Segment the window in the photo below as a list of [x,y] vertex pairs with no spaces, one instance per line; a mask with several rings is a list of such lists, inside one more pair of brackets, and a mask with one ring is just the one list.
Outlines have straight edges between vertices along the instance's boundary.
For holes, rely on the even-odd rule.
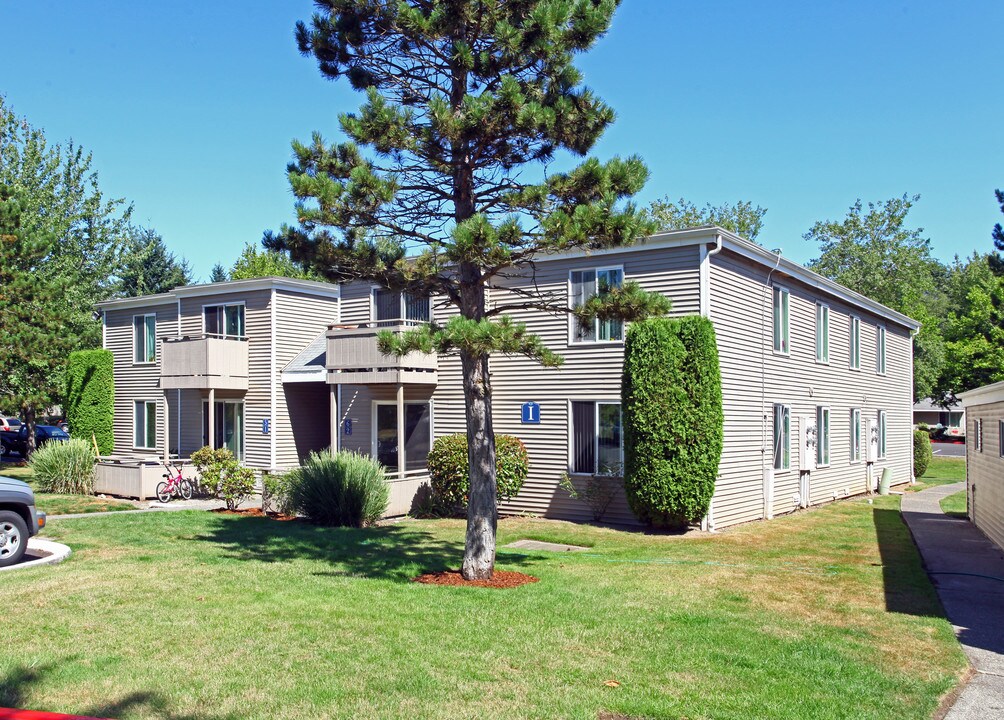
[[860,369],[860,318],[851,315],[850,320],[850,353],[849,364],[851,369]]
[[774,351],[785,354],[789,353],[789,290],[778,287],[773,287],[773,343]]
[[[213,434],[213,448],[228,448],[238,460],[244,460],[244,402],[239,400],[218,400],[214,402]],[[209,446],[209,401],[203,401],[203,445]]]
[[1004,458],[1004,420],[1000,420],[999,423],[998,433],[999,443],[999,456]]
[[[431,416],[429,403],[404,403],[404,447],[405,471],[426,469],[427,465],[427,457],[431,449]],[[397,472],[398,467],[399,439],[397,420],[397,403],[375,403],[375,445],[373,453],[377,460],[393,473]]]
[[829,363],[829,307],[819,302],[816,306],[816,361],[823,363]]
[[886,423],[886,412],[881,409],[878,413],[878,458],[883,460],[886,456],[886,432],[887,428]]
[[773,407],[773,430],[774,470],[788,470],[790,466],[790,406],[775,403]]
[[876,373],[884,375],[886,372],[886,328],[881,326],[876,328]]
[[621,407],[618,403],[572,401],[572,472],[582,474],[611,475],[621,476],[623,465],[623,443]]
[[153,363],[156,359],[156,314],[151,314],[133,316],[134,363]]
[[975,419],[973,422],[973,435],[974,439],[973,442],[974,450],[977,452],[982,452],[983,446],[982,419]]
[[134,444],[137,449],[156,449],[157,401],[136,401],[134,405]]
[[245,338],[245,306],[241,304],[229,304],[204,307],[204,331],[207,336],[228,338]]
[[861,411],[858,407],[851,410],[850,429],[850,462],[861,462],[861,440],[862,436]]
[[[601,268],[597,269],[570,271],[571,297],[570,303],[573,308],[583,306],[593,295],[602,295],[623,284],[623,270],[619,268]],[[572,342],[619,341],[623,340],[623,321],[618,319],[594,319],[591,323],[583,324],[572,315]]]
[[410,325],[422,322],[426,323],[431,322],[431,308],[430,297],[419,297],[409,294],[374,287],[373,294],[373,321],[378,325],[385,326],[389,325],[404,324]]
[[817,442],[816,462],[817,466],[827,466],[830,462],[830,408],[823,406],[817,406],[816,414]]

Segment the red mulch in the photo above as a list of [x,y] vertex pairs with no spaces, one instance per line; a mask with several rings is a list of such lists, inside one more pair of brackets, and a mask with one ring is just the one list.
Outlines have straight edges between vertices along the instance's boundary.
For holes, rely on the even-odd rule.
[[518,587],[525,584],[538,582],[539,578],[519,572],[495,570],[491,580],[478,580],[468,581],[463,578],[460,571],[450,570],[440,572],[427,573],[414,578],[414,582],[437,585],[479,587],[498,589],[504,589]]
[[297,519],[297,516],[272,512],[264,513],[261,508],[249,508],[232,511],[225,508],[218,508],[210,510],[210,512],[228,515],[238,515],[252,517],[266,517],[280,521],[292,521]]

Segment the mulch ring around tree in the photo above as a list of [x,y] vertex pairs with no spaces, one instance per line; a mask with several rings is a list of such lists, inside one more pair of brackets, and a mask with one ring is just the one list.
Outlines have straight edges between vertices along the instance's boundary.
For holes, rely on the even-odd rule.
[[291,515],[273,512],[266,513],[260,508],[250,508],[234,510],[229,510],[225,508],[216,508],[209,511],[215,513],[229,515],[237,515],[249,517],[267,517],[274,520],[283,521],[292,521],[297,519],[297,515]]
[[525,584],[538,582],[539,578],[519,572],[511,571],[495,570],[491,580],[475,580],[469,581],[464,579],[460,571],[456,570],[448,570],[446,571],[428,573],[415,577],[412,581],[424,584],[452,586],[480,587],[484,588],[501,589],[515,588]]

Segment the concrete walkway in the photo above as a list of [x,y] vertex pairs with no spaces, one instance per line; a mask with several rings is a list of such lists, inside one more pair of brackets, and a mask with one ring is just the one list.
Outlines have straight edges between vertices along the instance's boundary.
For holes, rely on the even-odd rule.
[[941,511],[940,500],[965,488],[965,483],[955,483],[904,495],[901,506],[903,518],[910,529],[928,572],[975,673],[945,717],[949,720],[961,720],[1004,717],[1004,553],[967,520],[947,516]]

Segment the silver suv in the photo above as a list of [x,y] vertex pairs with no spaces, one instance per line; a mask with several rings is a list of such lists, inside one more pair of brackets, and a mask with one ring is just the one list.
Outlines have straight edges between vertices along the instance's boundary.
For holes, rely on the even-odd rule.
[[46,513],[36,510],[33,493],[29,485],[21,481],[0,475],[0,568],[12,565],[20,561],[27,549],[28,538],[37,534],[46,524]]

